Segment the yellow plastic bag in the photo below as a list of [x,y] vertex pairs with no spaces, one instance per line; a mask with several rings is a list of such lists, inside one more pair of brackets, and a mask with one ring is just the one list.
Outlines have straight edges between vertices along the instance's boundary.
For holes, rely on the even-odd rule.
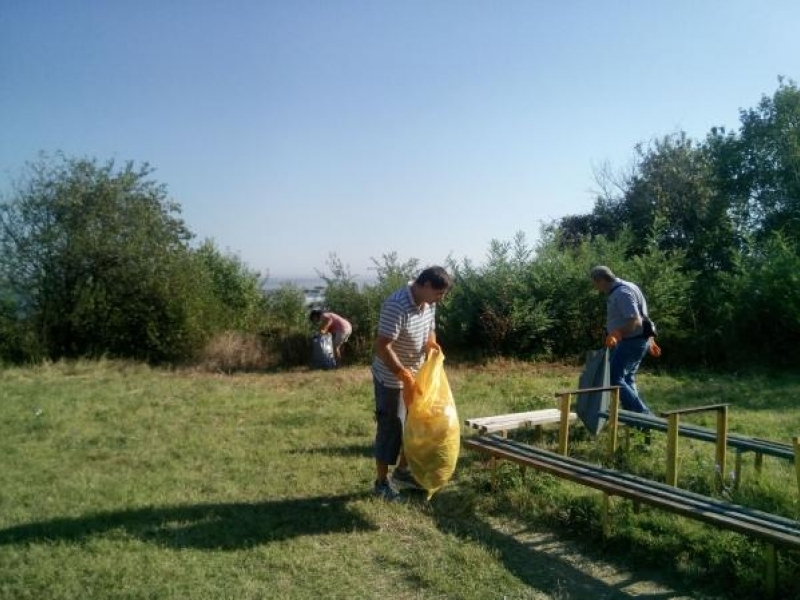
[[414,400],[408,410],[404,429],[403,442],[404,453],[414,477],[428,492],[428,500],[450,479],[455,469],[460,449],[460,425],[455,404],[443,365],[444,357],[443,352],[434,350],[428,354],[427,360],[417,374]]

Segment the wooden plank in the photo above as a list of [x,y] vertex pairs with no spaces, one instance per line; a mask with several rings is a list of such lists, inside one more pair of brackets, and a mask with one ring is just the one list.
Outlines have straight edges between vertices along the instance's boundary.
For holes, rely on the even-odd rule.
[[[516,422],[511,421],[482,426],[477,428],[482,433],[494,433],[500,431],[509,431],[526,427],[531,427],[543,425],[559,423],[560,419],[554,420],[541,420],[529,419]],[[578,417],[573,412],[568,421],[573,422]]]
[[465,420],[465,424],[477,429],[481,426],[502,422],[514,422],[522,419],[539,417],[546,418],[548,417],[558,419],[561,413],[556,409],[544,409],[539,411],[532,411],[491,416],[475,418]]
[[[517,429],[524,426],[531,426],[558,423],[561,421],[561,412],[557,409],[541,409],[541,410],[484,417],[466,419],[465,424],[482,432],[487,433],[499,431]],[[568,419],[570,423],[578,417],[575,413],[569,413]]]

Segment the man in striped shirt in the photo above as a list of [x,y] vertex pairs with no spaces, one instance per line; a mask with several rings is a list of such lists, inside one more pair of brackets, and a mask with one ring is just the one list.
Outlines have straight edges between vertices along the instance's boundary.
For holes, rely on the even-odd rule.
[[[442,299],[452,285],[451,276],[441,267],[435,266],[424,269],[413,282],[395,292],[385,300],[381,308],[375,345],[375,357],[372,367],[375,396],[375,409],[377,428],[375,443],[376,479],[373,490],[376,495],[387,500],[399,500],[400,495],[395,486],[418,487],[412,475],[407,468],[405,459],[401,451],[403,427],[406,408],[413,400],[415,376],[424,361],[427,348],[440,349],[436,343],[435,322],[436,303]],[[388,474],[389,465],[396,465],[390,483]]]

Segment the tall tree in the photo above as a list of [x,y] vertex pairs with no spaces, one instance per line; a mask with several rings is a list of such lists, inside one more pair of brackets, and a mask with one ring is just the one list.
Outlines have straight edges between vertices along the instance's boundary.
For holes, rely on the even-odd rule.
[[185,328],[192,310],[186,301],[193,293],[190,280],[192,269],[187,246],[191,234],[179,216],[179,206],[167,198],[166,187],[150,179],[152,170],[147,164],[137,167],[130,161],[118,169],[112,160],[102,165],[92,159],[68,158],[60,154],[52,158],[44,155],[29,165],[23,178],[15,184],[11,200],[0,205],[0,278],[13,293],[18,315],[32,329],[44,354],[51,357],[108,354],[160,360],[182,353],[190,341]]
[[753,224],[760,237],[770,237],[773,232],[780,232],[795,240],[800,239],[800,91],[794,82],[780,79],[778,88],[772,97],[763,96],[757,108],[742,111],[739,151],[741,181],[746,187],[746,208],[754,220]]

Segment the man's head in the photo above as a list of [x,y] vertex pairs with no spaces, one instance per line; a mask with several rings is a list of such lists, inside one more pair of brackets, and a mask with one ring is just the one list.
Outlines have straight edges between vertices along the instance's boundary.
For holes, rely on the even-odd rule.
[[315,323],[320,321],[322,316],[322,311],[318,309],[314,309],[309,313],[309,318],[312,323]]
[[591,282],[594,288],[599,291],[607,294],[616,278],[614,274],[609,267],[601,265],[593,267],[590,271],[590,276]]
[[420,273],[414,282],[415,294],[415,299],[420,303],[426,303],[431,304],[441,300],[452,286],[452,279],[445,269],[439,266],[433,266],[427,268]]

